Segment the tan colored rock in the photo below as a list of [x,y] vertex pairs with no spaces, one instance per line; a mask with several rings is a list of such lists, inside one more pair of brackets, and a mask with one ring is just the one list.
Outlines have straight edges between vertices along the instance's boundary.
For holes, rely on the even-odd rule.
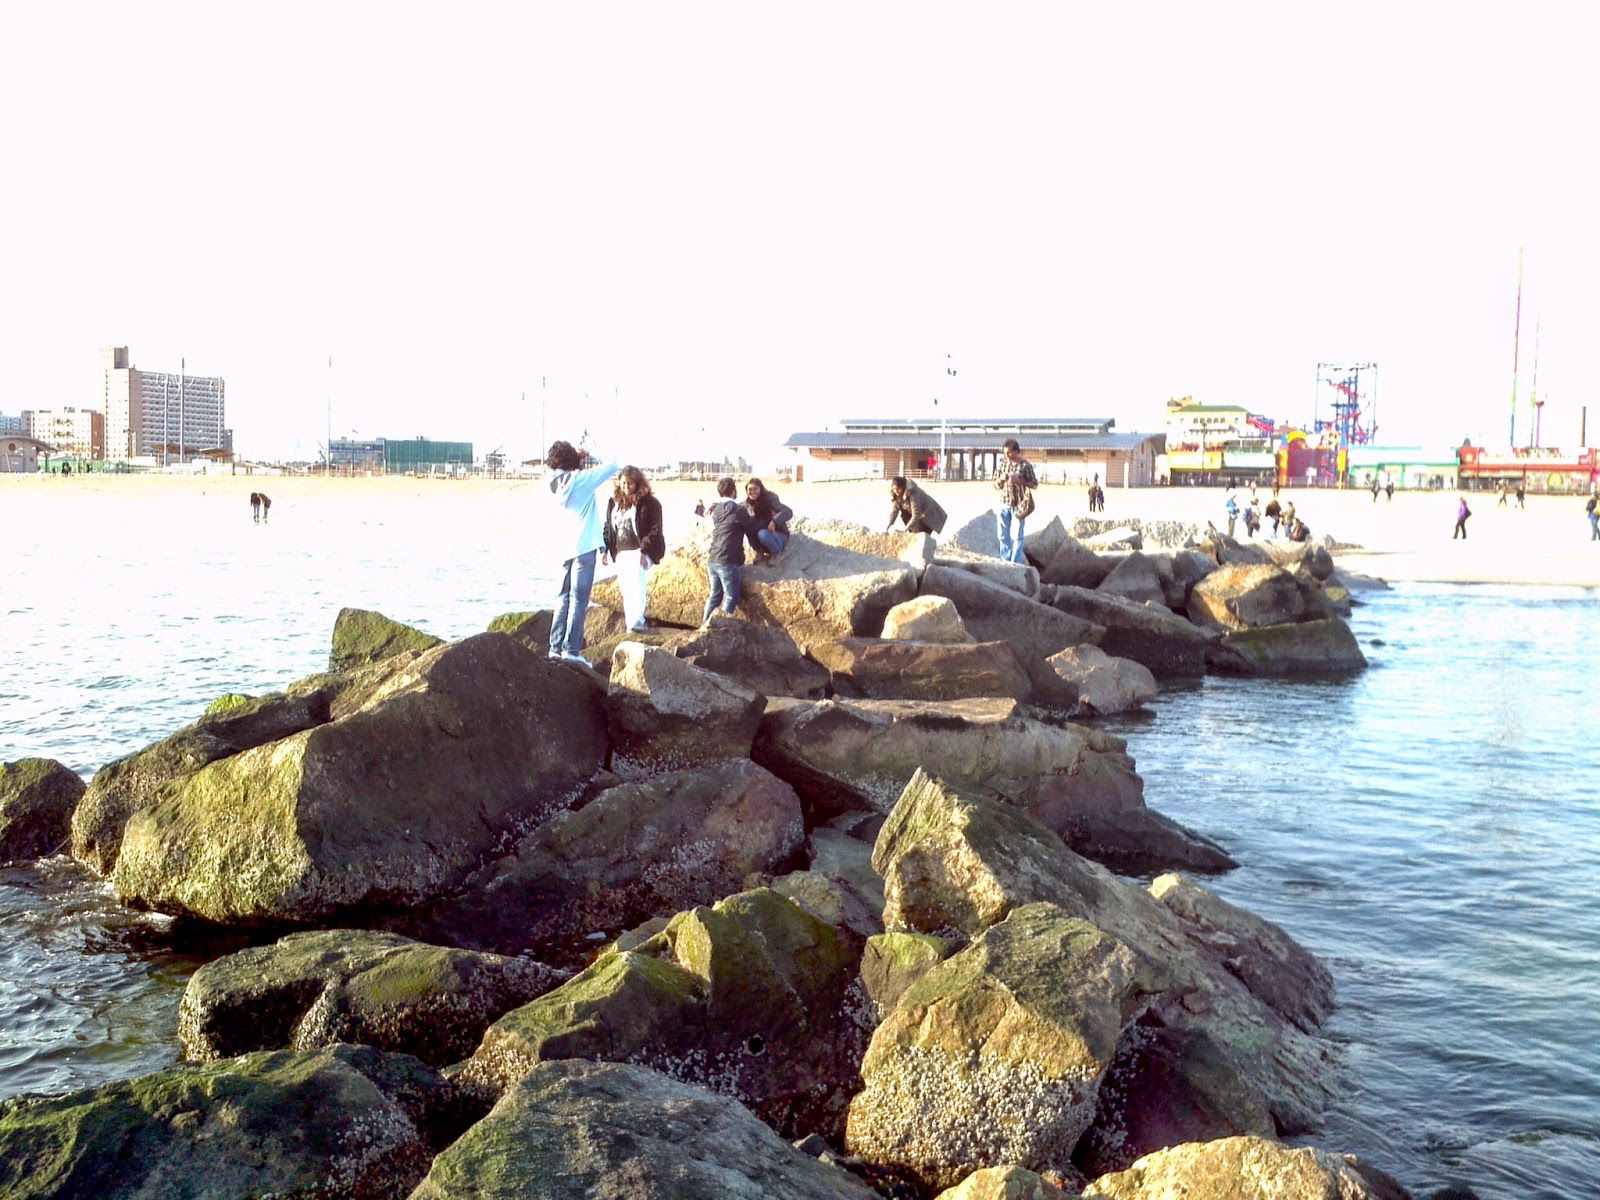
[[1154,562],[1138,550],[1133,550],[1122,557],[1097,587],[1098,592],[1122,597],[1135,603],[1166,606],[1166,595],[1160,574]]
[[882,637],[888,639],[941,643],[968,643],[976,641],[966,629],[953,602],[945,596],[916,596],[892,608],[886,616]]
[[1094,1179],[1083,1191],[1082,1196],[1115,1200],[1229,1200],[1380,1200],[1366,1178],[1346,1159],[1311,1148],[1290,1149],[1280,1143],[1257,1137],[1231,1137],[1203,1143],[1192,1143],[1160,1150],[1137,1160],[1129,1169]]
[[698,629],[678,633],[663,644],[679,657],[696,666],[734,680],[764,696],[788,696],[806,699],[823,699],[826,694],[828,675],[824,669],[802,656],[792,637],[781,628],[757,624],[717,611]]
[[810,656],[829,671],[832,692],[836,697],[867,699],[953,700],[992,697],[1027,700],[1035,691],[1028,671],[1009,642],[951,643],[852,638],[811,645]]
[[958,1185],[940,1193],[934,1200],[1068,1200],[1077,1193],[1064,1191],[1036,1173],[1017,1166],[1004,1166],[976,1170]]
[[623,779],[632,780],[748,756],[765,707],[766,699],[734,680],[694,666],[668,650],[624,640],[613,654],[606,704],[612,744],[612,770]]
[[1201,627],[1230,631],[1293,623],[1305,620],[1308,615],[1305,595],[1289,573],[1274,564],[1261,565],[1225,565],[1208,575],[1190,590],[1188,609],[1190,619]]
[[1085,645],[1066,649],[1046,660],[1056,672],[1076,686],[1079,697],[1079,715],[1106,716],[1137,708],[1155,699],[1160,692],[1155,678],[1148,668],[1129,659],[1113,657],[1096,646]]

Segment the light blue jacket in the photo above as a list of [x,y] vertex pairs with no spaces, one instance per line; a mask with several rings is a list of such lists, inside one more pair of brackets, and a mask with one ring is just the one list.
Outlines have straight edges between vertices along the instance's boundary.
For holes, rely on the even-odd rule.
[[562,555],[563,561],[597,550],[603,545],[602,511],[596,500],[600,487],[619,472],[619,464],[613,461],[587,469],[557,472],[548,481],[554,512],[551,531],[552,543]]

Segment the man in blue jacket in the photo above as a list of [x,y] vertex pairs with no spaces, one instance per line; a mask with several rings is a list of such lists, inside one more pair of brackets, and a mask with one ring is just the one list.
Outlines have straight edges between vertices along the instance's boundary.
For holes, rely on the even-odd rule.
[[583,455],[569,443],[558,439],[547,453],[548,487],[553,502],[552,537],[564,556],[559,594],[556,600],[550,633],[549,652],[551,657],[581,662],[587,609],[592,589],[598,552],[603,544],[602,518],[596,501],[600,488],[620,470],[616,461],[582,469]]

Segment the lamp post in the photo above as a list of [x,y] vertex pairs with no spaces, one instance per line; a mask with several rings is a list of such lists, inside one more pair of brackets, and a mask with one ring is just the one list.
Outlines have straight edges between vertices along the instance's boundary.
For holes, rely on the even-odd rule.
[[[940,432],[940,477],[941,481],[947,481],[949,477],[946,442],[947,424],[947,414],[941,411]],[[958,374],[951,364],[951,356],[947,353],[945,374],[950,380]],[[936,398],[935,404],[939,403]]]
[[1532,402],[1535,409],[1534,436],[1533,444],[1536,449],[1541,447],[1542,408],[1544,407],[1545,401],[1541,399],[1537,399]]

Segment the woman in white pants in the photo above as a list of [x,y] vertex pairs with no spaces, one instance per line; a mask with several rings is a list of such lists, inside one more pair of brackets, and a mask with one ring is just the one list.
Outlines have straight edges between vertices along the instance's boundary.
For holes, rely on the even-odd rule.
[[649,569],[664,556],[665,549],[662,528],[662,507],[640,469],[630,465],[620,471],[606,511],[603,528],[607,558],[616,562],[626,624],[631,632],[646,629],[646,575]]

